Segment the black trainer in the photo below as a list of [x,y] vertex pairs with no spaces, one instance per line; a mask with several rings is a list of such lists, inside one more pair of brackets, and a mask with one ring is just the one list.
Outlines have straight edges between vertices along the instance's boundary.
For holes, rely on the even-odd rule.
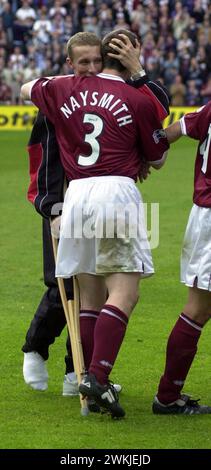
[[183,393],[179,399],[172,403],[167,405],[162,404],[155,395],[152,407],[152,410],[154,414],[184,414],[186,415],[211,414],[211,407],[209,406],[203,405],[199,405],[199,400],[193,400],[189,397],[191,396],[185,395]]
[[112,384],[104,385],[99,384],[96,379],[94,375],[88,374],[84,378],[79,386],[79,392],[84,396],[90,398],[96,402],[103,411],[105,410],[109,412],[113,418],[120,418],[125,416],[125,412],[120,405],[118,401],[118,395],[115,389]]
[[94,398],[89,397],[88,399],[87,397],[87,405],[90,412],[95,413],[100,413],[101,409],[100,411],[100,406],[98,405],[94,399]]

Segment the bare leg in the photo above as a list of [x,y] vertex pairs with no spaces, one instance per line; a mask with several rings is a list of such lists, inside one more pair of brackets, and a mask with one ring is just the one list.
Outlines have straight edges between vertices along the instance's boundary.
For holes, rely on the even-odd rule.
[[114,273],[106,277],[106,283],[108,290],[108,297],[106,303],[107,304],[115,306],[125,313],[125,315],[129,318],[138,300],[139,296],[139,290],[138,290],[140,278],[140,273]]
[[79,284],[80,292],[81,309],[91,310],[99,312],[104,304],[106,300],[107,296],[107,290],[104,277],[102,276],[97,276],[89,274],[80,274],[77,276]]
[[206,290],[199,289],[196,287],[192,287],[194,288],[189,288],[189,291],[188,300],[183,310],[184,313],[195,322],[199,322],[201,325],[205,325],[206,322],[210,319],[211,313],[211,292]]

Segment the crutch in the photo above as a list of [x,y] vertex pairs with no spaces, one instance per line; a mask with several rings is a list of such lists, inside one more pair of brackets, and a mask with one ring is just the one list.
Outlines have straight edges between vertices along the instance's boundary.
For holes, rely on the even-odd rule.
[[[77,377],[78,384],[80,384],[85,372],[84,360],[83,355],[80,332],[79,314],[80,308],[80,301],[78,281],[74,275],[73,280],[73,294],[74,300],[67,300],[66,291],[65,292],[64,282],[62,278],[57,278],[58,285],[63,307],[67,323],[68,330],[70,337],[74,369]],[[81,415],[86,416],[89,412],[87,404],[87,400],[80,395]],[[55,262],[57,257],[58,241],[52,233],[52,240],[53,250]]]

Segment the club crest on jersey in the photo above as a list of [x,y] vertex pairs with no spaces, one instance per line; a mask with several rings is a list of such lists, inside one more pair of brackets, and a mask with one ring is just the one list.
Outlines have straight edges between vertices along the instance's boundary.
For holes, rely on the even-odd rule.
[[158,144],[160,139],[165,138],[166,138],[165,130],[163,129],[158,129],[154,131],[153,134],[153,138],[155,143]]

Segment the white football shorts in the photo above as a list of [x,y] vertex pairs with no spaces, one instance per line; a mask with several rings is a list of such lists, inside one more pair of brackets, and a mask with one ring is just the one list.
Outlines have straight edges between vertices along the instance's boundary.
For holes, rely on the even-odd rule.
[[211,208],[200,207],[194,204],[191,210],[185,234],[181,256],[181,282],[186,284],[188,286],[192,288],[195,284],[198,288],[211,291]]
[[115,272],[140,272],[142,277],[147,277],[154,273],[152,258],[145,225],[144,206],[139,192],[134,182],[131,178],[119,176],[100,176],[74,180],[70,182],[65,197],[61,221],[60,236],[56,266],[56,276],[67,278],[80,273],[86,273],[102,275]]

